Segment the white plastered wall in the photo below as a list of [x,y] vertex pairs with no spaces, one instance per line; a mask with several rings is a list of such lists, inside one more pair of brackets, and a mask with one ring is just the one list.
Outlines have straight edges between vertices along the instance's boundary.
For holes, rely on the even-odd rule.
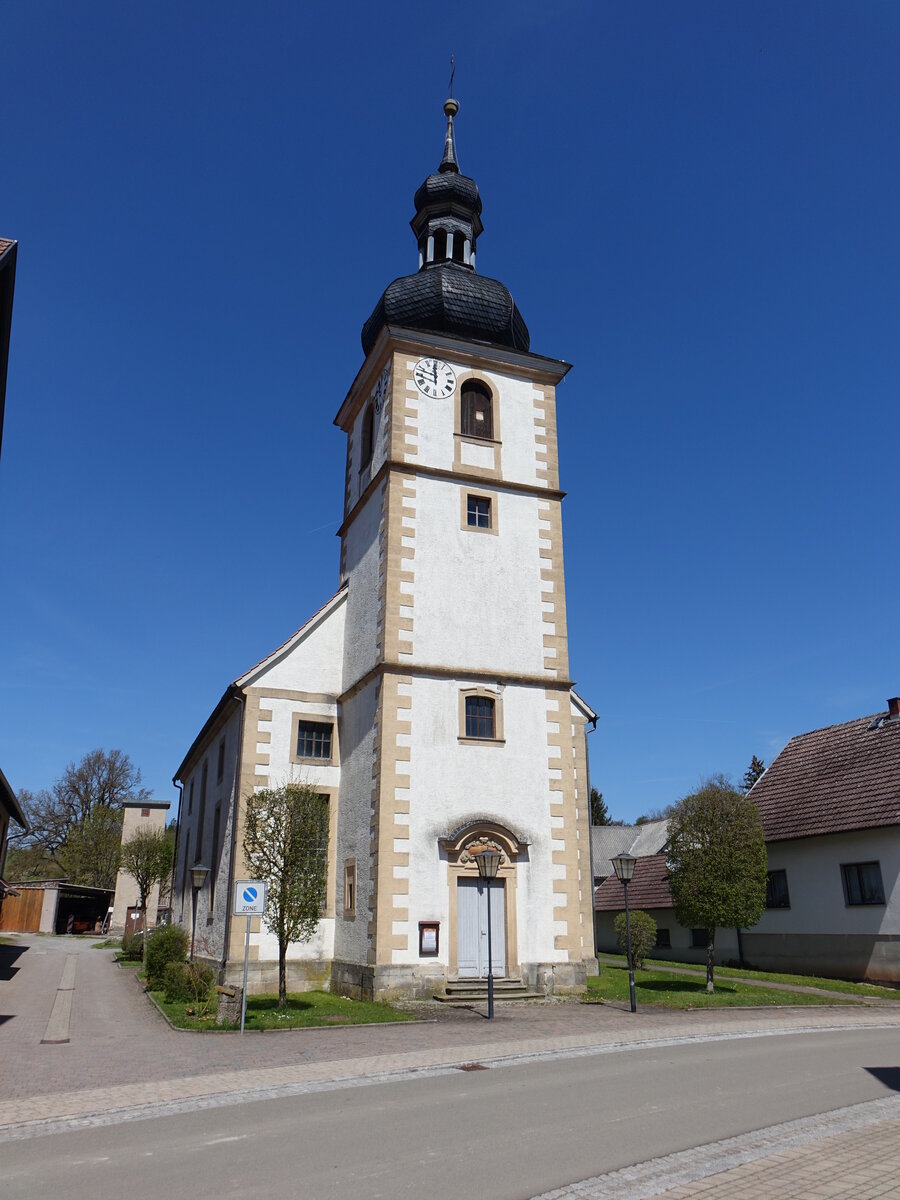
[[459,739],[459,691],[474,684],[464,678],[453,681],[414,677],[411,688],[412,710],[410,745],[410,802],[408,847],[398,841],[396,849],[409,852],[409,868],[397,867],[394,871],[409,875],[409,950],[394,952],[394,963],[418,963],[417,927],[420,920],[441,921],[440,963],[450,964],[448,863],[442,861],[437,841],[468,818],[481,817],[499,821],[529,843],[527,853],[518,860],[517,887],[518,962],[564,962],[568,955],[554,947],[555,935],[553,877],[565,868],[552,867],[548,777],[546,700],[542,689],[508,685],[502,691],[505,746],[460,744]]
[[378,599],[380,558],[379,527],[381,522],[384,487],[383,482],[373,493],[356,516],[345,534],[344,547],[345,570],[351,581],[348,591],[346,610],[346,623],[341,660],[343,669],[342,682],[338,695],[349,689],[376,664],[379,605]]
[[[537,476],[537,461],[535,455],[535,389],[532,382],[487,370],[479,370],[476,375],[490,387],[494,398],[494,427],[500,434],[503,478],[520,483],[546,486]],[[446,398],[422,397],[411,383],[409,387],[410,398],[417,397],[418,415],[418,465],[451,470],[454,457],[455,409],[457,401],[455,393]],[[458,377],[471,374],[469,366],[450,359],[449,363]],[[403,365],[412,366],[417,361],[403,354]]]
[[494,488],[487,480],[484,485],[496,492],[494,517],[498,535],[461,527],[462,496],[469,490],[482,490],[448,481],[429,479],[418,482],[416,497],[415,624],[413,661],[420,664],[458,666],[476,670],[488,669],[519,674],[544,674],[544,635],[552,631],[543,618],[541,569],[547,563],[539,557],[538,497]]

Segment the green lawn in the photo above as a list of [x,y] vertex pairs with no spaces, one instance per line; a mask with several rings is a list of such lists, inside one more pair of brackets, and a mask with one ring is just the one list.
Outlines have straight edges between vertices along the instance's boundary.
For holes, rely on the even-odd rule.
[[[765,982],[775,982],[810,987],[815,987],[861,997],[878,997],[900,1001],[900,988],[890,988],[867,983],[862,983],[811,976],[759,971],[748,968],[729,968],[715,965],[715,978],[743,978]],[[651,968],[674,967],[699,971],[705,974],[705,964],[674,962],[663,960],[646,959],[646,966]],[[624,965],[626,960],[624,955],[603,955],[604,959]]]
[[[729,980],[717,981],[712,995],[706,992],[705,979],[694,979],[648,968],[635,971],[636,999],[638,1006],[660,1006],[676,1008],[702,1008],[728,1006],[785,1006],[850,1003],[828,997],[750,986]],[[588,1001],[608,1000],[629,1003],[629,984],[627,968],[624,964],[601,962],[599,976],[588,979]]]
[[[319,991],[289,994],[287,1009],[279,1013],[276,995],[252,995],[247,997],[246,1030],[258,1030],[363,1024],[413,1020],[412,1016],[383,1003],[350,1000],[344,997]],[[211,1013],[204,1017],[198,1017],[193,1003],[166,1001],[163,992],[152,992],[152,997],[174,1025],[180,1028],[197,1030],[232,1029],[236,1026],[216,1026],[214,1001]]]

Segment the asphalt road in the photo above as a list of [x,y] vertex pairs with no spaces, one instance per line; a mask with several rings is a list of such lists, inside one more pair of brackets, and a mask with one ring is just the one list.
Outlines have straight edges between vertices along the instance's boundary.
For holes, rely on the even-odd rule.
[[58,1134],[6,1144],[0,1150],[0,1192],[5,1200],[146,1200],[176,1196],[335,1200],[422,1197],[438,1200],[522,1198],[621,1167],[786,1121],[900,1092],[900,1041],[896,1030],[862,1030],[752,1038],[545,1061],[235,1105]]

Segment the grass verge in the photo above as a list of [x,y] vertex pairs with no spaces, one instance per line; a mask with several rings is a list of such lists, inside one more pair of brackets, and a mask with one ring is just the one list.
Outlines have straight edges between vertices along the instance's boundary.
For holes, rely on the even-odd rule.
[[[900,989],[885,987],[873,984],[811,976],[760,971],[749,968],[732,968],[715,965],[715,978],[742,978],[762,982],[774,982],[797,986],[815,987],[863,998],[874,997],[900,1001]],[[644,961],[648,968],[676,967],[705,973],[705,964],[676,962],[665,960],[648,959]],[[627,963],[624,955],[605,955],[604,958],[623,966]]]
[[[289,994],[287,1008],[279,1012],[276,995],[252,995],[247,997],[246,1030],[266,1030],[408,1021],[415,1019],[412,1015],[398,1010],[383,1002],[356,1001],[326,992],[313,991]],[[193,1002],[167,1001],[163,992],[153,991],[151,996],[176,1028],[196,1030],[232,1030],[240,1026],[216,1025],[214,1011],[205,1016],[199,1016]]]
[[[799,1006],[850,1003],[829,997],[750,986],[730,980],[717,980],[713,994],[706,993],[705,980],[678,976],[649,968],[634,971],[637,1005],[689,1009],[736,1006],[741,1007],[768,1006]],[[587,1000],[592,1001],[608,1000],[629,1003],[629,984],[627,966],[601,962],[599,975],[588,979]]]

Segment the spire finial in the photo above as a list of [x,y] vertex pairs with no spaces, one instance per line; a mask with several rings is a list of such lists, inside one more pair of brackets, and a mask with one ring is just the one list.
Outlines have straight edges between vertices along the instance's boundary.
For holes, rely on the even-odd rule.
[[459,110],[459,104],[452,96],[453,81],[455,72],[455,65],[451,54],[450,93],[442,108],[447,118],[447,129],[445,137],[444,153],[439,169],[440,173],[451,172],[458,173],[459,167],[456,152],[453,121]]

